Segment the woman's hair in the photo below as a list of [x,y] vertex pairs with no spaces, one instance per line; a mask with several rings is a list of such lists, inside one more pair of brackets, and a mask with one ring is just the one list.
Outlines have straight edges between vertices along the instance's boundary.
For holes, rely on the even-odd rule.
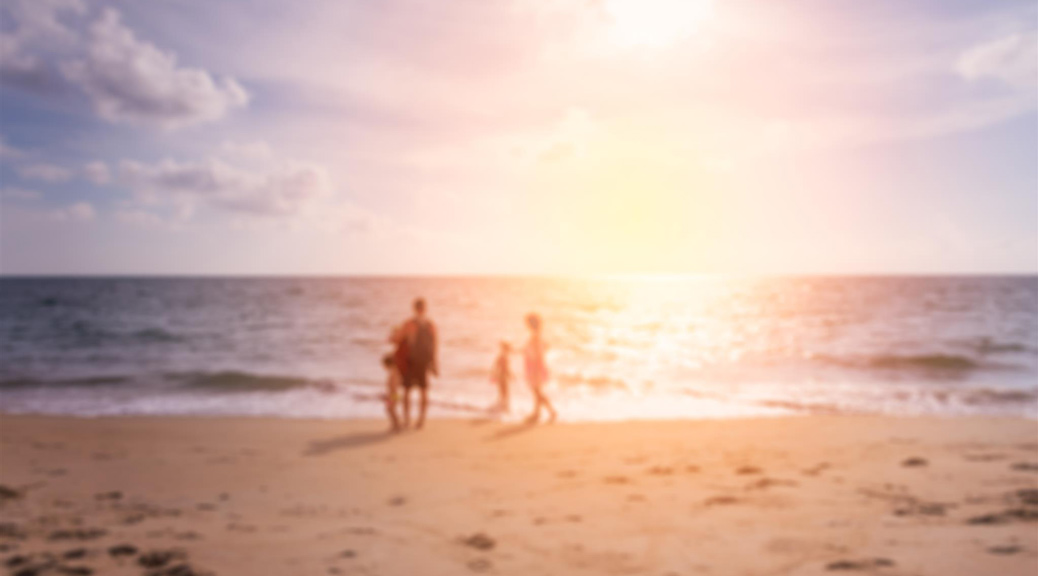
[[395,359],[393,353],[386,353],[382,358],[382,363],[385,368],[390,368],[395,366]]
[[529,313],[526,317],[526,323],[530,329],[535,331],[539,331],[541,327],[541,317],[536,313]]

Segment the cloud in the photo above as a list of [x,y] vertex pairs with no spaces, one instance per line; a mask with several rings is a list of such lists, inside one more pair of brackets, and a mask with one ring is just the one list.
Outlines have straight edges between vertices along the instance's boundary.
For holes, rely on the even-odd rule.
[[8,144],[3,136],[0,134],[0,159],[18,159],[24,156],[24,152]]
[[1024,34],[1014,34],[978,45],[967,50],[959,57],[956,68],[960,75],[972,81],[988,78],[993,78],[1015,86],[1031,86],[1038,83],[1038,33],[1032,31]]
[[50,52],[71,46],[76,42],[77,36],[74,30],[61,21],[60,17],[69,14],[82,14],[87,10],[82,0],[8,0],[3,7],[16,26],[0,35],[0,76],[6,87],[13,86],[37,91],[56,87],[61,82],[43,56]]
[[259,217],[290,217],[298,214],[312,202],[330,196],[332,191],[330,179],[325,169],[315,165],[290,161],[261,172],[247,170],[228,164],[217,157],[203,161],[183,163],[168,159],[152,165],[128,160],[121,163],[119,178],[121,184],[133,190],[139,202],[146,205],[173,205],[184,215],[190,215],[198,206],[207,206],[236,215]]
[[53,210],[48,214],[49,218],[56,221],[65,222],[85,222],[94,220],[96,216],[96,212],[93,206],[86,202],[78,202],[64,207]]
[[111,179],[110,171],[108,167],[104,162],[94,161],[84,165],[82,171],[83,177],[87,180],[97,185],[103,185],[109,183]]
[[206,70],[179,67],[175,54],[164,52],[148,42],[139,40],[131,29],[124,26],[117,11],[107,8],[90,27],[83,57],[64,63],[62,70],[66,78],[83,89],[91,99],[98,116],[113,122],[159,126],[172,128],[220,119],[233,109],[243,107],[249,102],[249,95],[234,78],[214,79]]
[[227,140],[222,143],[220,147],[221,155],[248,160],[265,160],[270,159],[274,156],[271,148],[265,141],[254,141],[242,142]]
[[40,163],[21,167],[18,170],[18,174],[22,179],[35,180],[52,183],[66,182],[73,177],[73,172],[66,168],[52,164],[44,163]]

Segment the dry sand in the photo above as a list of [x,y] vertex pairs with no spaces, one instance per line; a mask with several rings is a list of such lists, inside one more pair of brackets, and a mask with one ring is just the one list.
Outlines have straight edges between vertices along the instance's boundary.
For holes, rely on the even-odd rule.
[[432,421],[423,432],[386,435],[383,422],[208,418],[120,418],[86,419],[2,416],[0,557],[11,574],[218,574],[227,575],[286,574],[785,574],[1038,575],[1038,423],[1021,419],[813,417],[724,421],[561,424],[533,428],[485,422]]

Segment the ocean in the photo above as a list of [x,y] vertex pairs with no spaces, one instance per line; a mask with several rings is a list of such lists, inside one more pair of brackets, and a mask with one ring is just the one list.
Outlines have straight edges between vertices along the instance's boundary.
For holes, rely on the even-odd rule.
[[[0,411],[10,414],[111,415],[229,415],[322,418],[382,417],[378,396],[386,378],[380,363],[391,328],[408,317],[413,298],[423,295],[440,332],[441,377],[432,381],[430,417],[479,417],[495,402],[496,389],[489,381],[490,368],[502,339],[520,348],[526,336],[523,318],[531,310],[543,315],[552,379],[548,389],[564,421],[663,418],[722,418],[797,414],[1000,415],[1038,418],[1038,276],[978,277],[660,277],[572,278],[0,278]],[[528,409],[531,398],[521,378],[521,356],[512,357],[514,419]]]

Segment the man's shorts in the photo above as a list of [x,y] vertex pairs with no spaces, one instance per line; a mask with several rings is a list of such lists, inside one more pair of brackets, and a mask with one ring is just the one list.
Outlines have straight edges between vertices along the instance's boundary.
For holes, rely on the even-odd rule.
[[410,389],[412,387],[417,387],[421,389],[426,389],[428,386],[428,368],[423,368],[421,369],[417,369],[409,370],[407,374],[405,374],[402,380],[403,387],[406,389]]

